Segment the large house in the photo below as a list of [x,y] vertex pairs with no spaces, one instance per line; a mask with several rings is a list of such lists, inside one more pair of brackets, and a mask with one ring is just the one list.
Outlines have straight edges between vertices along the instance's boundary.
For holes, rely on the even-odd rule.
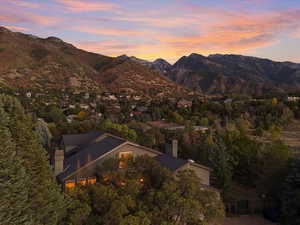
[[78,184],[93,183],[97,183],[97,173],[102,163],[109,158],[126,159],[132,158],[143,155],[147,155],[155,159],[163,166],[169,168],[175,175],[179,170],[192,169],[200,179],[203,185],[209,186],[210,182],[210,169],[191,160],[178,159],[177,156],[178,145],[177,140],[173,140],[171,144],[166,144],[166,154],[160,152],[131,142],[115,136],[105,133],[95,131],[89,133],[74,135],[65,135],[63,136],[60,150],[55,150],[54,155],[54,166],[55,174],[61,183],[67,188],[71,188]]

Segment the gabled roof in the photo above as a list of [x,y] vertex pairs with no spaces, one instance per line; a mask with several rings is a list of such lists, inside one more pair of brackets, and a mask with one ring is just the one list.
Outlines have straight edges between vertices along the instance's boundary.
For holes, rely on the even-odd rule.
[[206,170],[211,171],[211,169],[205,166],[199,164],[191,160],[186,160],[172,157],[166,154],[162,154],[155,157],[153,158],[156,160],[163,166],[164,166],[169,169],[173,172],[174,172],[178,169],[187,164],[201,168]]
[[58,175],[58,179],[62,181],[69,177],[77,171],[91,164],[95,161],[101,158],[108,153],[113,151],[124,144],[132,145],[157,154],[154,158],[156,160],[163,166],[169,169],[173,172],[185,165],[189,163],[195,166],[200,167],[204,169],[211,170],[208,168],[193,162],[172,157],[150,148],[144,147],[121,138],[108,134],[96,131],[90,133],[75,135],[67,135],[63,136],[63,141],[65,146],[76,146],[71,152],[72,154],[65,152],[64,171]]
[[163,165],[164,166],[171,170],[173,172],[180,168],[181,167],[188,163],[188,161],[172,157],[166,154],[162,154],[155,157],[153,158]]
[[126,142],[126,140],[119,138],[111,136],[106,136],[105,138],[98,142],[93,143],[89,145],[85,148],[78,152],[74,155],[66,159],[64,165],[65,170],[57,177],[62,180],[63,180],[75,172],[79,169],[96,160],[100,158],[105,154],[120,146],[121,145]]

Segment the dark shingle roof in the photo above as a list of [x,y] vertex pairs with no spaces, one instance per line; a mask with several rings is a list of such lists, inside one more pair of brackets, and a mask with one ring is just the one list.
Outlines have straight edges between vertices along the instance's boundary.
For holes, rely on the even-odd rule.
[[79,165],[79,169],[80,168],[104,155],[104,154],[109,152],[120,145],[126,142],[126,140],[111,136],[107,136],[102,140],[98,142],[93,143],[89,145],[85,148],[80,151],[76,154],[66,159],[64,167],[66,169],[57,177],[61,180],[63,180],[69,176],[77,170]]
[[63,135],[63,142],[64,146],[79,146],[87,144],[96,138],[102,135],[103,135],[103,133],[99,131],[94,131],[84,134],[67,135]]
[[172,157],[166,154],[162,154],[164,155],[159,155],[154,158],[163,166],[166,167],[172,171],[173,172],[179,168],[183,166],[188,163],[188,161]]

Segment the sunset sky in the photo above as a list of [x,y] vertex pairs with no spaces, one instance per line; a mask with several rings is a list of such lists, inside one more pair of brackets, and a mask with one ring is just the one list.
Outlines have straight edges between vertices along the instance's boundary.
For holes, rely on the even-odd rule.
[[5,26],[10,29],[43,37],[56,36],[80,48],[105,55],[116,56],[123,54],[132,55],[141,58],[151,60],[162,57],[172,63],[180,57],[194,52],[205,55],[216,53],[226,53],[250,55],[269,58],[279,61],[291,61],[300,62],[300,0],[0,0],[0,25]]

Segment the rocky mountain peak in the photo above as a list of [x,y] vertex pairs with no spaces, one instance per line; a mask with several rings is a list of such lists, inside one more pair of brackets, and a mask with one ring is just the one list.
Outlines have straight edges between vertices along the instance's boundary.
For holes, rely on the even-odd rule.
[[169,72],[170,68],[171,70],[172,65],[168,62],[165,60],[161,58],[157,59],[153,62],[153,64],[152,65],[154,69],[155,69],[160,72],[164,74],[168,72]]
[[294,91],[299,90],[300,84],[300,68],[299,64],[286,62],[277,62],[267,59],[250,56],[237,55],[231,54],[214,54],[207,57],[194,53],[188,56],[180,58],[173,66],[170,73],[167,73],[168,77],[180,84],[190,88],[194,88],[209,94],[210,93],[216,94],[225,93],[250,94],[256,94],[263,93],[268,91],[279,92]]
[[202,55],[197,53],[192,53],[187,57],[192,58],[204,58],[202,57],[206,58]]
[[171,66],[171,64],[165,60],[161,58],[157,58],[159,59],[156,59],[153,63],[157,65],[160,65]]

